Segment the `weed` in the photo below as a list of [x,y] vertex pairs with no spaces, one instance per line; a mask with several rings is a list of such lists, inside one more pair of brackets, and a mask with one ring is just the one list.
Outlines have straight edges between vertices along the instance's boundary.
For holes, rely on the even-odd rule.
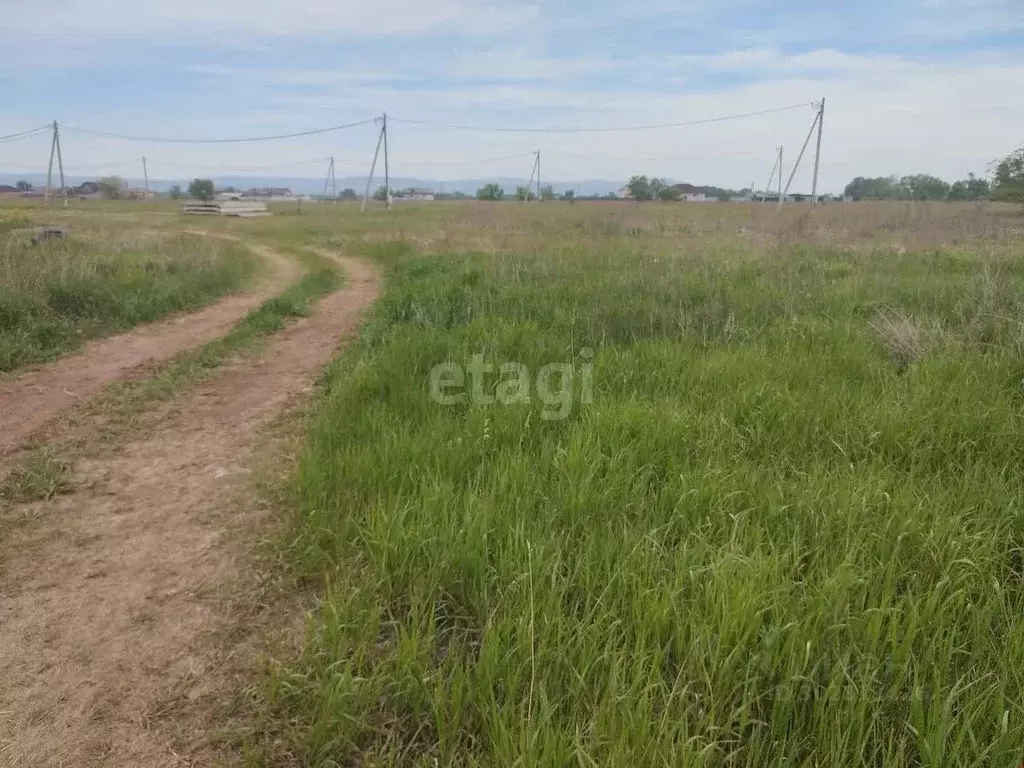
[[28,453],[17,468],[8,474],[0,485],[0,498],[12,503],[21,503],[51,499],[70,490],[70,464],[45,448],[36,448]]
[[177,312],[199,308],[228,292],[242,287],[255,271],[257,262],[243,246],[191,235],[134,234],[130,231],[87,227],[75,229],[70,238],[31,246],[24,235],[0,232],[0,373],[29,364],[47,361],[72,350],[89,338],[115,332]]

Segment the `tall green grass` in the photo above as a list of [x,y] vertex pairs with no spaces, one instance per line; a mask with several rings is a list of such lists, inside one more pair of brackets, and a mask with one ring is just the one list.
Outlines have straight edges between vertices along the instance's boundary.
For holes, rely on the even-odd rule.
[[[591,231],[560,236],[553,228],[492,253],[444,251],[425,257],[401,241],[370,249],[388,269],[387,290],[361,340],[331,369],[296,485],[299,513],[292,553],[300,573],[327,585],[322,609],[310,619],[304,655],[275,670],[267,684],[266,738],[250,744],[252,760],[316,765],[926,765],[1016,766],[1024,754],[1024,382],[1021,261],[965,249],[852,251],[784,242],[762,249],[738,238],[666,239],[659,233]],[[594,349],[594,400],[560,421],[544,419],[544,404],[440,406],[428,396],[431,367],[481,353],[493,363],[580,363],[584,348]]]
[[109,228],[74,230],[69,238],[31,245],[28,233],[8,226],[6,233],[0,227],[0,373],[26,365],[51,360],[76,348],[86,339],[106,335],[177,312],[193,310],[245,285],[257,269],[257,260],[242,246],[192,235],[167,235],[118,232]]

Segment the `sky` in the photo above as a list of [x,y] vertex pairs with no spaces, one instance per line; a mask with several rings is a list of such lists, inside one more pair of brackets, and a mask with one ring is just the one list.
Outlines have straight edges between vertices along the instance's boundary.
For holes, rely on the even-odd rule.
[[[367,173],[379,129],[372,123],[314,136],[269,142],[194,145],[105,139],[73,130],[86,129],[144,137],[229,138],[298,132],[389,115],[389,164],[392,175],[439,179],[529,176],[534,149],[541,150],[544,179],[624,179],[634,173],[737,188],[766,183],[777,146],[782,145],[787,176],[814,118],[813,102],[826,98],[820,188],[838,192],[853,177],[927,172],[952,180],[986,172],[992,160],[1024,144],[1024,0],[869,0],[821,3],[739,0],[546,0],[543,4],[508,0],[168,0],[1,0],[0,137],[59,120],[68,174],[141,176],[139,156],[146,154],[153,179],[252,172],[260,175],[323,176],[328,155],[335,155],[338,177]],[[797,109],[723,122],[649,130],[573,133],[484,132],[429,126],[407,120],[504,128],[612,128],[686,122],[798,105]],[[41,135],[0,144],[0,171],[44,171],[50,139]],[[810,187],[809,155],[797,173],[794,191]]]

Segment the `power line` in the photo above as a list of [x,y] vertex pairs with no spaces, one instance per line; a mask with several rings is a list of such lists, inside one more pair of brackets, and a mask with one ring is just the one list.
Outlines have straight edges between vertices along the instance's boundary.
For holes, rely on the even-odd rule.
[[161,137],[144,137],[113,133],[69,126],[63,126],[64,130],[79,134],[119,140],[155,143],[214,144],[259,142],[295,138],[327,133],[368,124],[376,122],[379,118],[372,118],[346,124],[293,133],[264,136],[221,139],[196,138],[184,139]]
[[46,125],[37,128],[4,136],[0,136],[0,142],[12,141],[37,135],[43,134],[52,130],[52,125]]
[[319,157],[268,165],[248,166],[228,166],[208,165],[202,162],[180,163],[150,158],[150,163],[156,166],[163,166],[179,168],[192,168],[201,167],[209,171],[248,171],[281,169],[296,166],[322,163],[330,159],[329,157]]
[[746,118],[804,108],[808,106],[814,106],[815,102],[806,102],[777,108],[682,122],[648,125],[608,127],[555,127],[535,128],[478,126],[436,122],[414,119],[390,118],[395,122],[453,129],[487,132],[534,133],[586,133],[619,132],[673,128],[720,122]]

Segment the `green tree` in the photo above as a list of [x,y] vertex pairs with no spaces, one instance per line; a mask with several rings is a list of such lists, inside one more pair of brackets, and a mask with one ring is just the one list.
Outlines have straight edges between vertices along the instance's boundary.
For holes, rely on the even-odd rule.
[[646,175],[634,175],[629,180],[626,185],[631,197],[637,201],[644,201],[652,199],[651,183]]
[[108,176],[102,178],[97,182],[101,193],[104,198],[110,200],[115,200],[121,197],[125,188],[125,182],[120,176]]
[[927,174],[918,174],[901,177],[899,184],[899,195],[900,199],[923,200],[945,200],[950,193],[950,185],[941,179]]
[[202,179],[196,178],[189,184],[188,193],[190,197],[206,201],[213,199],[215,195],[215,189],[214,182],[209,179]]
[[845,187],[844,194],[859,200],[874,200],[895,199],[900,196],[900,189],[899,180],[895,177],[882,177],[874,178],[856,177]]
[[662,192],[667,186],[666,182],[659,178],[655,177],[650,180],[650,199],[660,198]]
[[340,200],[357,200],[357,194],[355,190],[351,188],[345,188],[340,194]]
[[555,199],[555,194],[551,185],[541,186],[540,195],[542,201],[549,201]]
[[534,200],[535,196],[531,189],[525,185],[521,185],[516,187],[516,196],[518,200],[523,201]]
[[29,191],[33,189],[33,185],[29,182],[24,180],[18,180],[15,185],[18,190],[23,191]]
[[574,190],[570,189],[571,190],[566,190],[563,194],[563,200],[567,201],[571,204],[575,203],[576,198],[576,194]]
[[387,201],[388,193],[387,187],[382,185],[374,192],[373,197],[375,200],[382,201]]
[[971,201],[987,199],[991,191],[991,185],[987,179],[976,177],[974,173],[969,173],[968,179],[955,182],[951,187],[948,197],[949,200],[958,201]]
[[660,190],[659,197],[662,201],[671,202],[680,200],[682,193],[678,188],[670,186],[666,186]]
[[1024,145],[998,162],[994,168],[994,178],[991,196],[993,200],[1024,202]]
[[492,181],[477,191],[477,197],[479,200],[492,201],[496,201],[501,200],[504,196],[504,190],[500,185]]
[[171,198],[176,200],[181,198],[183,196],[183,192],[181,186],[176,184],[172,186],[169,190],[169,195]]

